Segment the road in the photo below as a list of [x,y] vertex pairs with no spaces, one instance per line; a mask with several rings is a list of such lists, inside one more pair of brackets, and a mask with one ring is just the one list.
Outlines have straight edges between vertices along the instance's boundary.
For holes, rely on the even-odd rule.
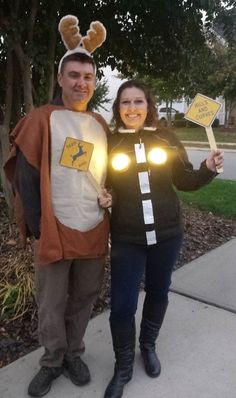
[[[224,153],[224,159],[225,157],[224,166],[224,172],[220,174],[219,174],[217,178],[227,179],[230,180],[235,180],[236,182],[236,151],[230,150],[225,150]],[[190,160],[194,166],[194,168],[198,168],[202,160],[203,160],[208,156],[209,150],[207,149],[192,149],[186,148]]]

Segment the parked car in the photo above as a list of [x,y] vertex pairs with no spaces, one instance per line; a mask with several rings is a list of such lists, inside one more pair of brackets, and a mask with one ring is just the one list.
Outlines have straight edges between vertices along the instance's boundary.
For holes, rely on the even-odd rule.
[[165,121],[169,120],[174,121],[175,119],[175,115],[180,112],[179,111],[173,108],[167,107],[169,108],[163,107],[162,107],[158,109],[158,119],[161,120],[165,120]]

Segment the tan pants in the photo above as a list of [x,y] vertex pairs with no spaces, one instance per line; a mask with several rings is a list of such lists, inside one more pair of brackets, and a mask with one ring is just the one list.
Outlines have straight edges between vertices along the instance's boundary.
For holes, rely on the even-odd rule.
[[83,345],[83,339],[91,314],[93,304],[99,294],[104,274],[105,259],[103,258],[91,259],[63,260],[42,267],[35,265],[36,298],[38,306],[38,313],[39,323],[38,328],[40,344],[45,348],[45,352],[40,360],[40,366],[59,367],[62,365],[64,357],[69,360],[74,358],[80,356]]

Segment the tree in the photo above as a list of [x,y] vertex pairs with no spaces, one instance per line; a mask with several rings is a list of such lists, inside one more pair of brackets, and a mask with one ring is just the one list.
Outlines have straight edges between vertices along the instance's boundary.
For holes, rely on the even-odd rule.
[[[92,20],[99,19],[106,25],[108,33],[106,44],[94,55],[100,67],[110,64],[126,75],[130,70],[148,74],[154,77],[167,78],[171,73],[181,70],[183,61],[186,67],[190,59],[188,55],[193,49],[200,48],[204,42],[204,36],[202,30],[202,8],[206,11],[209,18],[219,5],[221,1],[208,1],[198,0],[194,2],[187,0],[178,0],[174,2],[167,0],[149,0],[143,1],[133,0],[129,2],[122,0],[113,1],[107,0],[94,1],[90,0],[78,2],[74,0],[57,0],[50,2],[43,0],[2,0],[0,12],[0,34],[2,39],[0,45],[3,77],[6,73],[6,60],[10,53],[14,67],[14,76],[18,77],[14,81],[14,93],[17,99],[14,103],[11,120],[14,125],[21,113],[30,111],[34,105],[38,105],[52,98],[53,90],[55,83],[56,63],[64,51],[63,47],[60,43],[57,25],[61,16],[70,13],[84,17],[80,20],[81,32],[85,34]],[[0,87],[3,92],[5,87]]]
[[[0,165],[3,189],[9,205],[12,203],[12,194],[2,171],[2,167],[6,160],[9,152],[9,130],[19,119],[22,115],[22,113],[26,113],[33,109],[34,103],[34,75],[37,74],[37,67],[33,67],[34,65],[32,61],[38,54],[33,44],[37,41],[38,33],[42,32],[42,28],[37,17],[39,9],[39,4],[38,0],[24,1],[15,0],[17,1],[1,1],[0,22],[0,35],[1,39],[0,44],[1,71],[2,75],[6,77],[6,87],[0,86],[2,95],[4,92],[5,100],[3,105],[4,119],[1,130],[0,151]],[[49,52],[48,57],[49,60],[52,52],[52,59],[54,63],[53,45],[51,46],[51,40],[55,35],[54,42],[54,48],[56,42],[55,27],[52,23],[52,27],[47,30],[48,35],[47,40]]]
[[[236,8],[227,10],[223,9],[222,13],[216,16],[213,22],[213,27],[210,31],[206,33],[206,42],[207,46],[203,47],[200,52],[195,52],[191,62],[187,77],[183,85],[185,94],[192,98],[198,92],[214,98],[218,96],[223,96],[225,101],[225,127],[228,127],[231,113],[236,107]],[[233,14],[235,18],[231,18]]]
[[225,122],[224,124],[226,128],[228,127],[232,112],[236,106],[236,45],[231,46],[222,46],[218,45],[215,49],[215,65],[216,67],[209,76],[209,83],[213,87],[215,92],[217,89],[217,94],[223,96],[225,101]]
[[192,53],[203,46],[205,40],[203,32],[202,10],[206,10],[206,18],[211,20],[220,7],[221,1],[203,0],[178,0],[174,1],[168,0],[132,0],[128,2],[124,0],[85,0],[79,2],[75,0],[55,0],[51,2],[44,0],[1,0],[0,15],[0,67],[1,75],[0,92],[1,98],[5,98],[3,102],[4,119],[1,136],[1,148],[0,169],[7,156],[9,145],[9,131],[16,123],[23,114],[28,112],[35,106],[52,99],[58,62],[65,50],[59,39],[57,24],[63,15],[70,14],[79,15],[81,32],[85,35],[92,20],[101,20],[107,28],[107,40],[105,44],[94,56],[99,67],[109,65],[116,68],[125,75],[132,71],[167,80],[173,75],[188,69]]
[[138,77],[149,83],[158,98],[171,104],[172,100],[185,96],[186,99],[191,99],[199,92],[213,98],[222,95],[225,100],[225,127],[227,127],[232,113],[236,106],[236,16],[236,2],[226,2],[230,8],[218,7],[218,12],[214,14],[214,19],[210,23],[206,22],[209,28],[204,31],[205,39],[205,43],[200,49],[192,48],[190,57],[187,61],[182,63],[182,68],[177,71],[170,73],[168,77],[160,78],[150,78],[147,74],[146,76],[138,75]]
[[104,110],[106,110],[106,109],[105,105],[111,102],[111,99],[108,98],[109,89],[106,78],[99,81],[98,82],[96,86],[96,89],[92,98],[90,101],[89,105],[89,109],[93,110],[94,111],[98,111],[100,107],[101,108]]
[[209,81],[216,86],[217,90],[224,96],[225,102],[225,127],[228,127],[232,112],[236,107],[236,0],[227,2],[229,7],[223,8],[222,12],[218,14],[214,21],[213,26],[221,40],[214,40],[213,46],[215,58],[215,63],[216,67],[209,77]]

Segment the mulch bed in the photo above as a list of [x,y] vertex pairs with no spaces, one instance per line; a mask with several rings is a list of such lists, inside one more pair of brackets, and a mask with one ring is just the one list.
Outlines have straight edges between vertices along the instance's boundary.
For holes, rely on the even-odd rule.
[[[219,217],[207,212],[203,212],[186,205],[182,205],[185,225],[185,238],[183,246],[176,268],[178,268],[226,242],[236,236],[236,219],[232,220]],[[0,367],[5,366],[13,361],[39,347],[37,336],[37,315],[36,306],[33,298],[30,311],[21,318],[14,321],[10,321],[5,316],[0,316]],[[32,267],[33,262],[32,243],[27,244],[26,251],[21,248],[19,244],[15,227],[10,227],[5,204],[4,199],[0,197],[0,239],[1,267],[13,261],[22,261],[22,259]],[[108,258],[103,286],[100,296],[96,302],[92,316],[95,316],[100,313],[109,308],[110,301],[109,290],[110,283],[109,260]]]

